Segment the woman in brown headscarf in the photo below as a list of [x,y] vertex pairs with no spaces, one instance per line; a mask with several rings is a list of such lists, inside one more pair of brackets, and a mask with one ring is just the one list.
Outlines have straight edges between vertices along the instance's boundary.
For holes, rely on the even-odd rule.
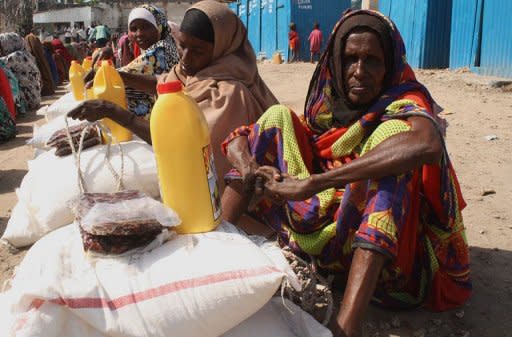
[[49,64],[47,62],[43,46],[40,41],[38,37],[32,33],[31,33],[25,37],[28,49],[35,58],[37,66],[41,74],[41,79],[42,83],[41,90],[41,96],[48,96],[54,94],[55,90],[55,84],[53,80]]
[[221,178],[230,169],[230,165],[221,153],[220,145],[233,128],[239,126],[254,122],[269,107],[277,103],[277,100],[261,78],[258,72],[255,54],[247,38],[247,31],[240,19],[224,4],[211,0],[206,0],[197,3],[187,10],[181,25],[180,30],[176,37],[181,58],[180,62],[167,77],[166,81],[179,80],[183,83],[187,94],[196,100],[203,112],[209,124],[217,169]]
[[[161,77],[165,81],[181,80],[188,95],[196,100],[204,114],[210,127],[211,137],[218,177],[224,176],[231,166],[221,152],[220,146],[225,137],[236,127],[253,123],[268,108],[278,102],[259,75],[255,54],[247,38],[247,32],[242,22],[226,5],[212,0],[206,0],[197,3],[187,10],[179,31],[176,35],[181,60],[168,75]],[[150,142],[149,123],[141,118],[132,118],[130,113],[120,111],[119,107],[105,106],[109,103],[96,104],[97,101],[89,101],[79,106],[69,114],[73,117],[81,119],[96,120],[102,118],[106,111],[110,111],[109,117],[128,128],[145,140]],[[154,94],[156,87],[156,82],[150,87]],[[149,90],[148,85],[136,89]],[[138,42],[136,35],[134,40]]]

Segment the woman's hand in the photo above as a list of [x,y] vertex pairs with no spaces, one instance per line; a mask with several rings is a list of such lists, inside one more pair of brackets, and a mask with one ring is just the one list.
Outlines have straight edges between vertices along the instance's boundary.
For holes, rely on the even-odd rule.
[[107,101],[101,100],[88,100],[81,103],[75,108],[68,113],[68,116],[74,119],[85,120],[92,122],[114,115],[118,108],[115,104]]
[[318,192],[313,187],[312,178],[300,179],[281,172],[274,167],[268,166],[262,166],[256,170],[255,175],[264,178],[264,193],[266,197],[277,203],[282,203],[287,200],[302,201],[310,198]]
[[84,81],[85,83],[92,82],[95,76],[95,72],[94,69],[91,69],[84,77]]

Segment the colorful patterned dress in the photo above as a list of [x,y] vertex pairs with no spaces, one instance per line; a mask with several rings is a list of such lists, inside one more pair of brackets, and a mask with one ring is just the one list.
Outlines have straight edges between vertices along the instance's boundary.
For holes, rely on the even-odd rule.
[[[389,258],[380,276],[373,301],[388,307],[405,308],[424,305],[434,310],[445,310],[462,305],[471,295],[471,283],[469,275],[469,253],[461,213],[465,206],[455,174],[445,148],[441,160],[437,165],[426,165],[400,175],[354,182],[342,187],[325,190],[304,201],[288,201],[283,205],[275,205],[264,199],[252,215],[276,230],[280,244],[288,246],[298,255],[315,257],[319,266],[331,271],[348,273],[355,248],[371,249]],[[332,128],[332,77],[329,67],[332,48],[328,48],[322,57],[313,77],[303,120],[283,105],[273,106],[253,125],[239,128],[232,133],[223,145],[223,151],[234,138],[242,136],[248,137],[250,150],[259,165],[269,165],[300,179],[331,170],[363,156],[389,137],[411,129],[407,117],[422,116],[437,124],[439,120],[432,112],[433,101],[425,88],[417,82],[411,69],[405,62],[405,49],[397,28],[386,18],[394,35],[395,70],[392,85],[362,117],[346,128]],[[383,18],[380,13],[362,11]],[[335,32],[343,22],[345,15],[335,28]],[[227,176],[240,174],[233,170]]]

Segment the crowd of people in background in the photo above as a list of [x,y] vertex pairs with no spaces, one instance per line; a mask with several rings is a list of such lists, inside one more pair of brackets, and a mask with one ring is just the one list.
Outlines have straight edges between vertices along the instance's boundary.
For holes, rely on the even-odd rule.
[[[53,95],[57,87],[68,81],[69,68],[73,59],[81,63],[88,57],[96,61],[107,58],[111,59],[116,68],[125,67],[142,54],[141,50],[130,31],[114,32],[106,25],[95,25],[85,28],[77,26],[59,29],[51,34],[43,29],[34,29],[25,38],[14,32],[0,33],[0,143],[16,137],[16,117],[24,114],[28,111],[37,109],[41,101],[41,97]],[[179,28],[175,23],[167,22],[170,32],[168,38],[172,38]]]

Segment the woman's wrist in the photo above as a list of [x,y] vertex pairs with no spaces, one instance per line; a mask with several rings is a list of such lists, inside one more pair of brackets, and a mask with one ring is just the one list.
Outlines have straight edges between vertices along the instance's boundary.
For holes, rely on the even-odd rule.
[[308,185],[313,189],[317,190],[317,192],[326,190],[332,188],[341,188],[345,186],[348,182],[344,180],[341,176],[338,175],[336,171],[329,171],[329,172],[311,175],[309,179],[310,180]]

